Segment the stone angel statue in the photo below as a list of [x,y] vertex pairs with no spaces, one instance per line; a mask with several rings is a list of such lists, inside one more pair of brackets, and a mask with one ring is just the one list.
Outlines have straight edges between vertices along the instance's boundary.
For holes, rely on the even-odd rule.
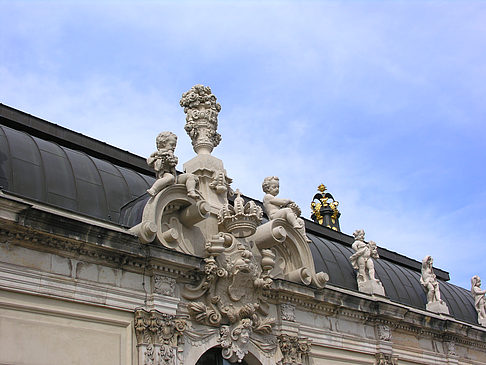
[[177,136],[171,132],[161,132],[156,138],[156,143],[157,151],[153,152],[147,159],[147,164],[155,169],[157,179],[154,183],[146,192],[153,197],[154,197],[161,191],[168,186],[177,183],[185,184],[187,189],[187,195],[195,199],[201,198],[196,189],[197,182],[197,177],[192,174],[182,174],[178,176],[175,168],[178,162],[178,158],[174,154],[177,143]]
[[364,242],[364,238],[365,234],[364,230],[358,229],[352,234],[355,238],[352,248],[356,251],[350,258],[351,263],[354,269],[358,270],[357,279],[358,283],[372,280],[374,281],[378,281],[375,277],[375,271],[374,264],[372,258],[379,258],[376,243],[372,241],[368,243]]
[[439,283],[433,270],[433,258],[429,255],[427,255],[422,262],[420,283],[424,287],[427,296],[427,300],[426,309],[438,313],[442,313],[449,314],[448,308],[444,301],[441,298],[440,294]]
[[281,218],[286,220],[289,224],[303,235],[308,243],[310,241],[306,235],[304,222],[302,218],[300,218],[301,211],[296,203],[289,199],[277,198],[279,191],[279,178],[275,176],[270,176],[265,178],[262,184],[262,188],[265,194],[263,201],[263,207],[269,219]]
[[485,299],[486,290],[481,290],[481,280],[479,276],[476,275],[471,278],[471,293],[474,299],[475,307],[478,314],[478,321],[481,326],[486,326],[486,297]]
[[355,251],[349,258],[354,269],[358,270],[357,279],[358,287],[359,291],[371,294],[385,295],[383,286],[379,280],[375,278],[375,268],[372,258],[379,259],[376,242],[371,241],[367,244],[364,240],[365,232],[361,228],[352,233],[356,240],[353,242],[352,247]]

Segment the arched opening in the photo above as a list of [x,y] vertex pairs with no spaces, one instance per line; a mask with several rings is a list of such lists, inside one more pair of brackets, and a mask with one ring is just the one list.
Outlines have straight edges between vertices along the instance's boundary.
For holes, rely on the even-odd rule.
[[[219,347],[213,347],[204,353],[199,359],[195,365],[231,365],[232,363],[222,357],[222,349]],[[242,362],[237,364],[246,365],[259,365],[260,363],[256,358],[249,353],[242,361]]]

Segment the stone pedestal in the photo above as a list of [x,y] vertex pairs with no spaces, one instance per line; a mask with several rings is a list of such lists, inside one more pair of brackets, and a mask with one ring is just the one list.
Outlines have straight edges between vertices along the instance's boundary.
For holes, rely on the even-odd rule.
[[227,189],[229,189],[229,184],[224,184],[229,180],[226,176],[226,171],[221,160],[209,154],[200,154],[183,164],[184,172],[193,174],[198,177],[199,183],[198,190],[202,195],[205,201],[208,203],[210,215],[203,221],[195,225],[203,232],[207,240],[218,233],[218,226],[217,215],[219,211],[224,205],[228,203],[227,194]]
[[227,203],[227,195],[226,190],[221,191],[219,188],[223,188],[223,185],[219,184],[215,187],[213,183],[215,180],[215,174],[223,174],[225,181],[226,179],[226,171],[221,160],[211,155],[200,154],[185,163],[184,164],[184,171],[195,175],[199,178],[199,187],[198,189],[204,197],[205,201],[215,208],[216,213],[222,206]]
[[431,302],[426,304],[426,310],[436,313],[441,314],[449,314],[449,310],[445,302],[441,301],[437,301],[435,302]]
[[372,295],[376,295],[385,296],[385,293],[384,288],[380,282],[378,281],[373,280],[369,280],[359,283],[358,284],[358,290],[361,292],[366,293]]

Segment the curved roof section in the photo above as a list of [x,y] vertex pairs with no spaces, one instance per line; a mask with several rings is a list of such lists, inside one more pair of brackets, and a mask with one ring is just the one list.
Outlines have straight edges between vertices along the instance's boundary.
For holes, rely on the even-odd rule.
[[115,222],[119,222],[120,210],[123,205],[143,194],[153,184],[154,178],[98,158],[91,156],[85,152],[78,151],[31,135],[25,132],[0,125],[0,186],[4,190],[42,202],[50,204],[94,217]]
[[[149,199],[146,190],[155,180],[144,167],[142,158],[73,132],[13,109],[0,105],[0,120],[6,122],[5,111],[15,116],[9,119],[7,125],[0,125],[0,188],[9,192],[83,214],[129,226],[133,226],[140,222],[145,202]],[[314,258],[316,271],[323,271],[329,273],[331,285],[357,291],[356,275],[350,263],[352,237],[331,230],[306,220],[308,236],[312,241],[309,245]],[[381,259],[375,261],[376,276],[382,281],[387,296],[393,301],[425,310],[426,298],[420,283],[420,263],[379,247]],[[446,302],[453,317],[477,325],[477,316],[472,298],[468,290],[456,286],[447,282],[449,278],[448,273],[435,268],[435,272],[440,281],[442,299]]]
[[[351,265],[349,258],[354,252],[352,248],[342,243],[309,232],[307,236],[311,239],[310,248],[314,259],[316,271],[323,271],[329,274],[329,283],[335,286],[358,291],[355,271]],[[425,310],[427,301],[425,292],[420,283],[420,272],[387,259],[382,256],[378,260],[374,260],[376,273],[376,277],[381,281],[384,287],[386,296],[393,301],[413,307]],[[469,291],[442,280],[441,281],[438,274],[441,297],[447,304],[451,315],[455,318],[469,323],[478,324],[476,312],[473,299]]]

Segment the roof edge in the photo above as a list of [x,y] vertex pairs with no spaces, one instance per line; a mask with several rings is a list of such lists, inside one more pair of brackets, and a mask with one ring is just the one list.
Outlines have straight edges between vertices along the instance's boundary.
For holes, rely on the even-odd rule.
[[152,176],[156,173],[148,166],[145,159],[128,151],[121,149],[74,131],[21,111],[7,105],[0,103],[0,122],[9,127],[18,130],[26,132],[36,137],[49,140],[69,148],[85,152],[90,155],[113,163],[117,165],[132,169],[140,173]]
[[[344,233],[336,231],[318,224],[308,219],[304,218],[306,229],[308,232],[333,240],[343,243],[350,247],[354,241],[353,237]],[[411,269],[415,271],[421,272],[422,263],[421,262],[403,255],[389,250],[382,247],[378,247],[379,256],[383,259]],[[434,272],[439,279],[446,281],[450,281],[450,276],[448,272],[438,268],[434,267]]]

